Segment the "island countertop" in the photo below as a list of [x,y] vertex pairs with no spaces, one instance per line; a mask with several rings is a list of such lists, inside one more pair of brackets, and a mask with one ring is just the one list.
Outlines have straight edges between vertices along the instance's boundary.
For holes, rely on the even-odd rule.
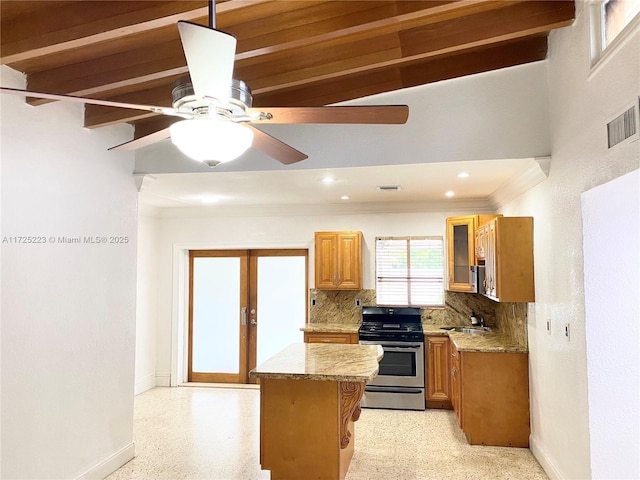
[[251,378],[302,379],[328,381],[361,382],[368,382],[378,374],[378,362],[383,356],[382,346],[376,345],[297,343],[289,346],[249,372]]

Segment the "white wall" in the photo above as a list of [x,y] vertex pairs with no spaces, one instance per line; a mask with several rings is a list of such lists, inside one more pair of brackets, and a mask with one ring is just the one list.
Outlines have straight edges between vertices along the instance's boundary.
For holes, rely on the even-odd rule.
[[[638,168],[640,161],[640,142],[628,143],[607,151],[605,122],[622,109],[638,99],[640,92],[640,34],[636,32],[590,79],[589,44],[586,13],[583,2],[576,2],[577,18],[573,26],[555,31],[550,35],[549,68],[549,81],[552,146],[552,158],[549,178],[505,207],[502,212],[506,215],[531,215],[535,217],[534,230],[536,289],[536,302],[529,307],[528,327],[530,359],[532,450],[551,478],[582,479],[591,478],[590,457],[589,406],[587,391],[587,348],[586,344],[581,207],[580,196],[582,192]],[[617,401],[615,393],[611,391],[609,408],[616,408]],[[640,381],[627,373],[626,379],[632,386]],[[564,326],[570,323],[570,338],[564,337]],[[551,334],[546,333],[546,320],[551,320]],[[615,251],[616,245],[612,239],[611,248]]]
[[137,292],[136,315],[135,381],[135,391],[136,395],[156,386],[156,334],[157,312],[157,284],[159,257],[158,252],[158,243],[159,221],[156,211],[150,208],[141,209],[138,219],[138,242],[139,246],[137,254]]
[[[583,193],[582,197],[584,244],[585,300],[587,355],[589,398],[589,425],[591,436],[591,465],[593,478],[640,479],[640,353],[638,342],[640,335],[640,204],[640,169]],[[615,408],[612,408],[612,393],[615,398]]]
[[[132,178],[133,154],[107,152],[107,148],[131,138],[130,126],[121,126],[89,131],[82,128],[82,105],[53,104],[36,108],[27,106],[21,98],[1,95],[2,236],[1,443],[2,478],[70,479],[82,476],[103,477],[133,456],[133,412],[136,258],[136,188]],[[126,244],[62,244],[57,237],[114,236],[129,238]],[[22,76],[2,66],[2,86],[25,87]],[[45,244],[12,243],[12,236],[44,236]]]

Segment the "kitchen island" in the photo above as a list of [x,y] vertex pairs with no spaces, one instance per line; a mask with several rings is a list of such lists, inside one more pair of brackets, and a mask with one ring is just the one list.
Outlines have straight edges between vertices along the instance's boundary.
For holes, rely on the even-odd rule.
[[378,374],[378,363],[383,354],[382,346],[374,345],[310,344],[292,344],[251,371],[249,376],[260,380],[260,460],[262,469],[271,471],[271,480],[292,479],[344,479],[354,450],[354,422],[358,420],[360,413],[360,400],[364,391],[365,384]]

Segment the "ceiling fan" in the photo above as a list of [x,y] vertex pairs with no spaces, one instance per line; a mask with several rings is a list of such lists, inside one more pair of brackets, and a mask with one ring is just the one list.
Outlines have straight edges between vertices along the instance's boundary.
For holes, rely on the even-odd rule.
[[404,124],[408,117],[408,105],[295,107],[252,108],[252,98],[250,89],[244,82],[232,77],[237,42],[233,36],[215,28],[215,0],[209,0],[209,26],[182,21],[177,22],[181,41],[186,58],[189,76],[178,79],[172,92],[173,106],[169,107],[135,104],[1,87],[0,92],[28,97],[68,101],[123,108],[142,110],[182,118],[169,127],[111,148],[115,150],[134,150],[168,138],[187,156],[212,166],[235,159],[252,146],[284,164],[291,164],[309,158],[306,154],[256,128],[252,124],[268,123],[277,124]]

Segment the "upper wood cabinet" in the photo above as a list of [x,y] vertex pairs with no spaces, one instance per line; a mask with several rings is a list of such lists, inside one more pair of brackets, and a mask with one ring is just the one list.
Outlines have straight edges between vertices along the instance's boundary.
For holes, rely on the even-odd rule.
[[446,219],[447,227],[447,248],[448,270],[448,290],[462,292],[471,292],[472,288],[470,274],[470,266],[474,264],[474,235],[477,224],[476,215],[452,217]]
[[533,250],[533,217],[497,217],[479,228],[475,236],[479,244],[477,249],[479,261],[485,265],[485,277],[484,281],[485,295],[497,301],[508,302],[535,302]]
[[315,288],[329,290],[362,289],[362,234],[358,231],[344,231],[342,232],[315,232]]
[[469,216],[448,217],[446,221],[448,276],[447,288],[449,291],[466,292],[472,292],[473,288],[470,275],[470,266],[477,264],[476,257],[476,231],[478,227],[491,219],[496,218],[496,215],[467,215]]

